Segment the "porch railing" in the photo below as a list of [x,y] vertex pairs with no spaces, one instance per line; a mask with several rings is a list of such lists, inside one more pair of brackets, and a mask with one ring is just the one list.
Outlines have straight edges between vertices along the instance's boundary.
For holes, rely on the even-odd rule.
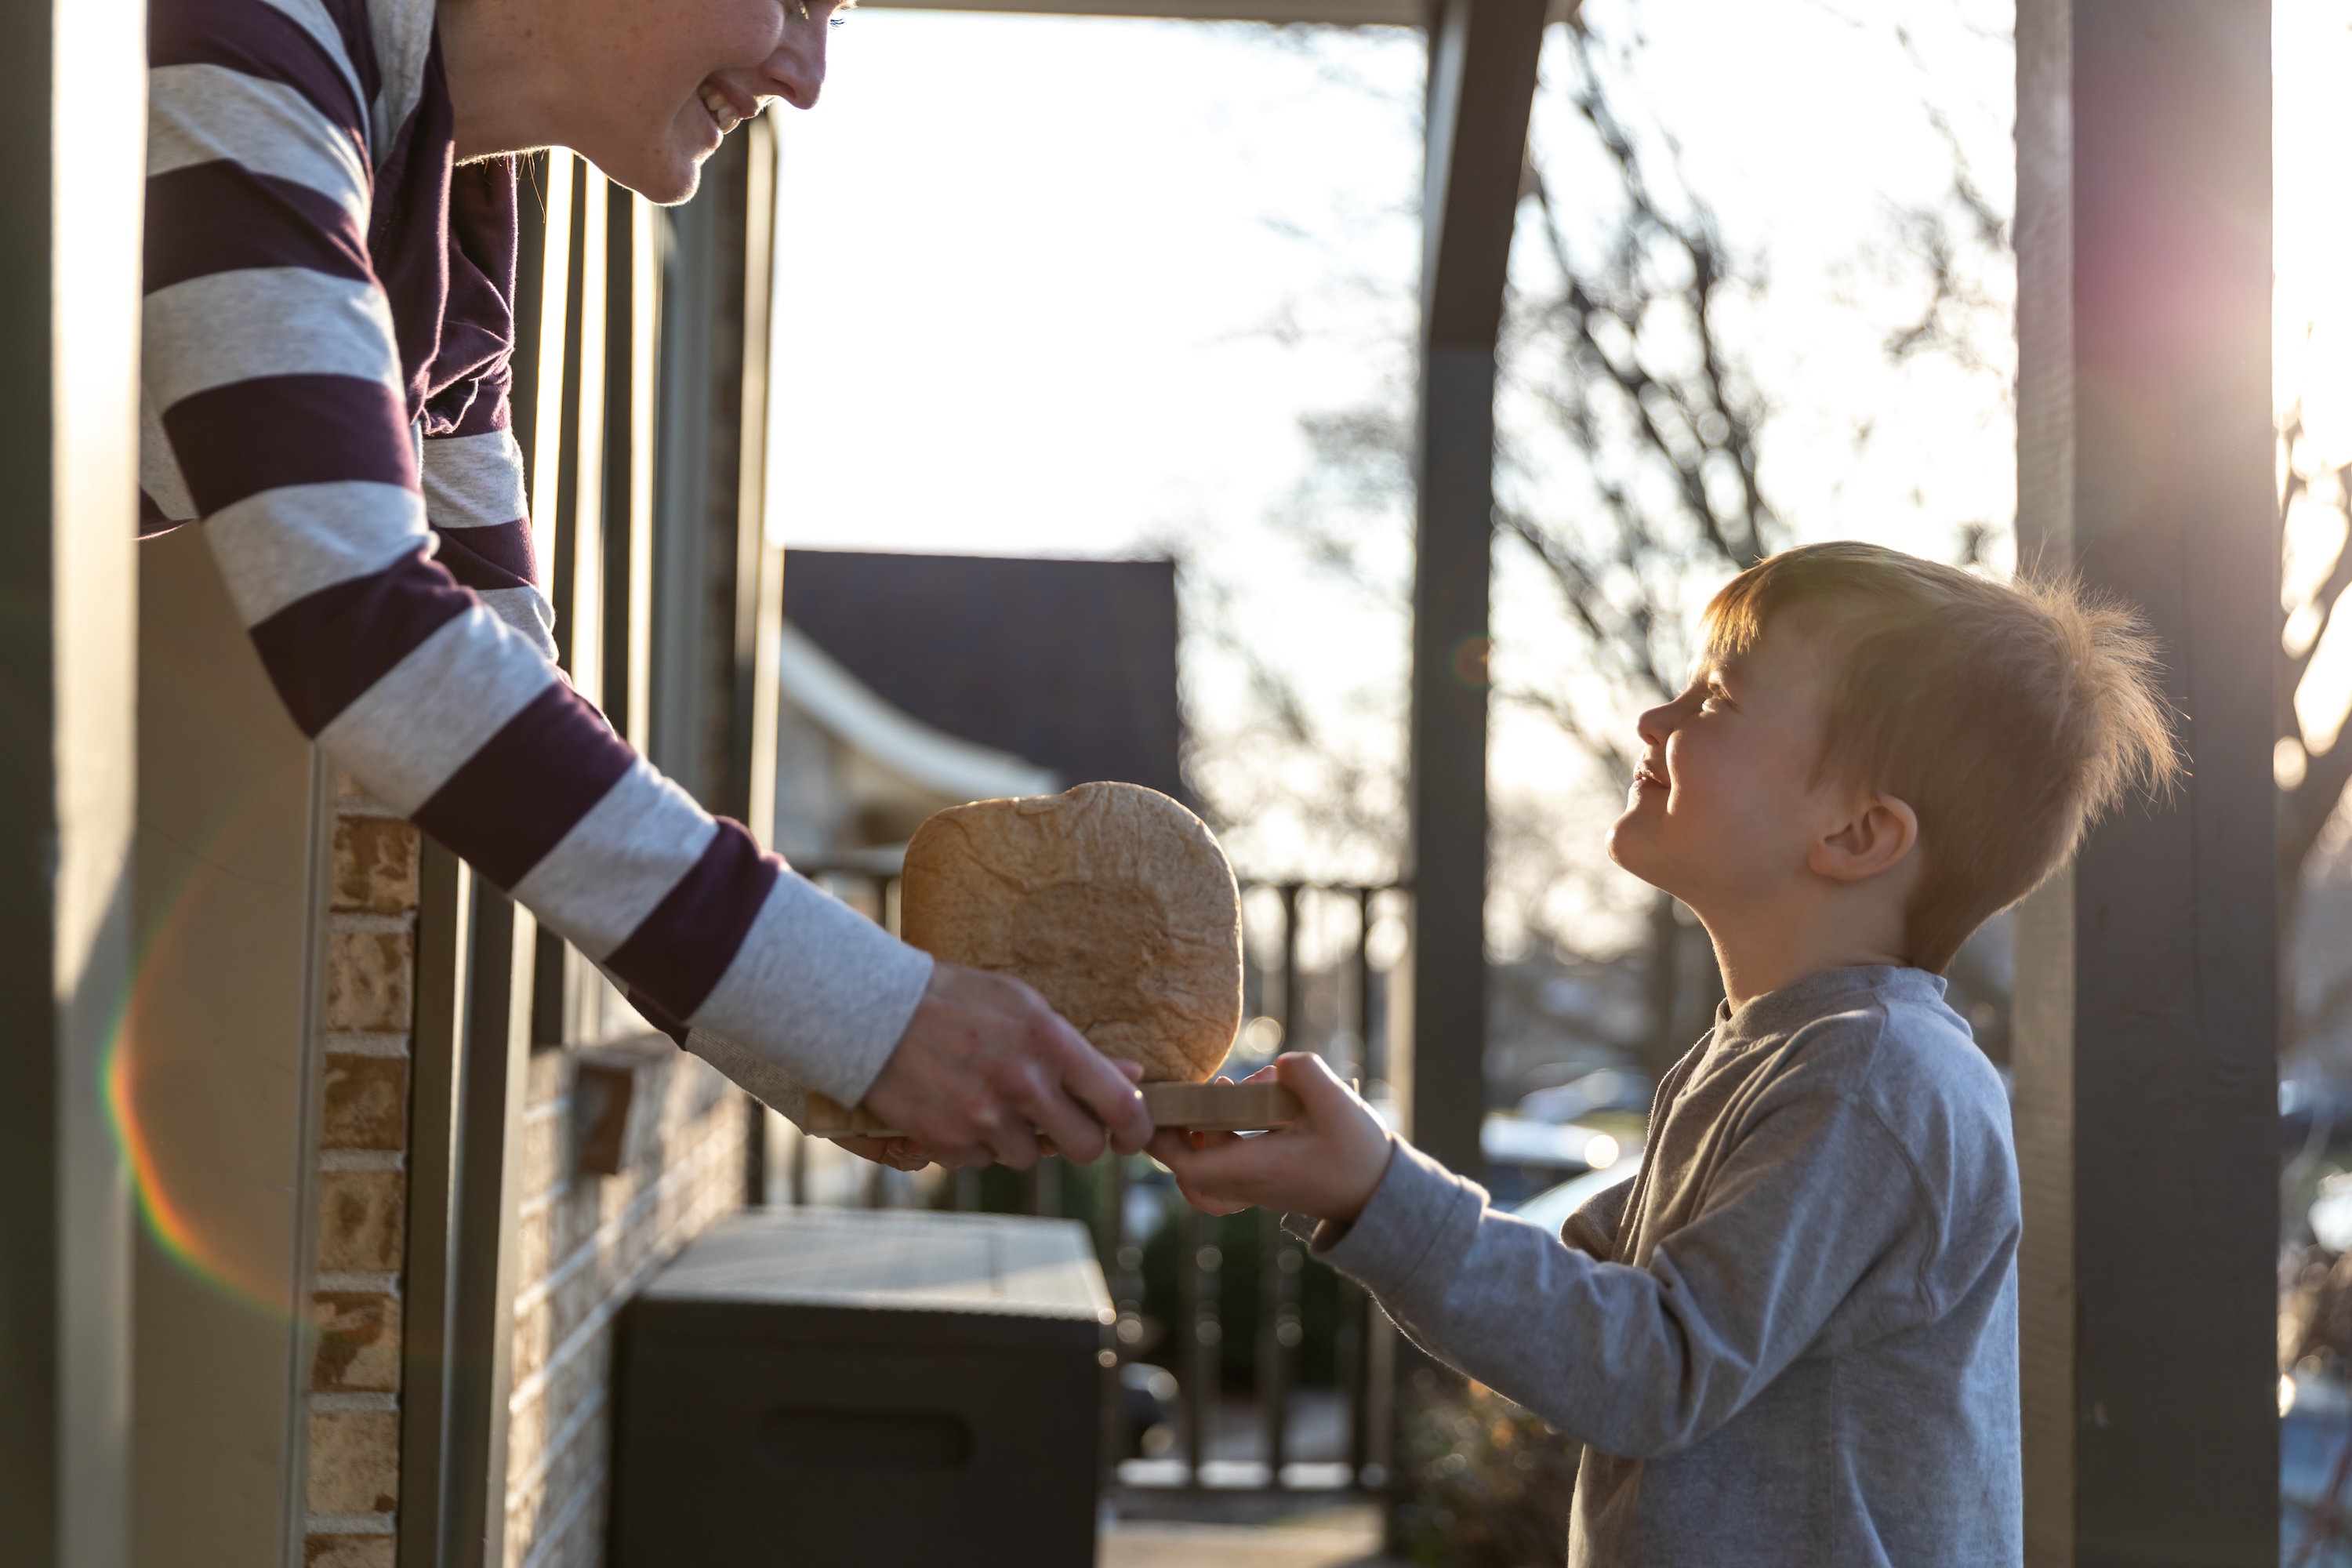
[[[1118,1363],[1146,1362],[1173,1373],[1179,1385],[1177,1432],[1167,1451],[1118,1465],[1118,1477],[1132,1485],[1380,1490],[1388,1485],[1395,1360],[1394,1328],[1355,1282],[1338,1277],[1332,1364],[1344,1415],[1342,1448],[1337,1457],[1301,1460],[1295,1450],[1298,1359],[1309,1330],[1302,1304],[1308,1277],[1328,1269],[1271,1218],[1206,1216],[1181,1200],[1163,1169],[1145,1157],[1107,1155],[1088,1169],[1092,1231],[1118,1316],[1114,1335]],[[1314,1049],[1381,1105],[1388,1075],[1385,972],[1372,962],[1373,935],[1385,921],[1402,918],[1407,893],[1395,886],[1244,880],[1244,1027],[1235,1050],[1251,1068],[1277,1049]],[[1258,1434],[1255,1459],[1221,1454],[1216,1419],[1230,1365],[1223,1279],[1235,1244],[1258,1249],[1249,1384]],[[1010,1207],[1045,1216],[1065,1214],[1065,1161],[1050,1156],[1012,1183],[971,1168],[950,1172],[930,1201],[961,1211]],[[886,859],[803,864],[801,872],[895,931],[898,914],[898,874]],[[1161,1226],[1173,1229],[1174,1311],[1157,1342],[1147,1345],[1145,1247]],[[757,1183],[790,1204],[812,1201],[808,1140],[793,1138],[785,1168]],[[1129,1196],[1139,1181],[1167,1193],[1167,1205],[1155,1225],[1139,1228]],[[892,1173],[876,1165],[865,1170],[856,1200],[875,1208],[890,1203]]]

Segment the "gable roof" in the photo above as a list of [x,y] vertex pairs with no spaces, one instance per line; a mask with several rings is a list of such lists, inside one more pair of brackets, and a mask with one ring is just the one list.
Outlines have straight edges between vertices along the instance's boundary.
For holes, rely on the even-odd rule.
[[1177,689],[1174,563],[928,555],[794,549],[787,552],[783,583],[783,616],[846,672],[907,715],[950,736],[1015,755],[1059,775],[1065,786],[1099,780],[1136,783],[1185,799],[1181,770],[1182,727]]
[[778,675],[780,692],[824,731],[919,788],[959,801],[1055,793],[1062,788],[1057,773],[1012,753],[947,734],[915,719],[873,692],[788,620],[780,628]]

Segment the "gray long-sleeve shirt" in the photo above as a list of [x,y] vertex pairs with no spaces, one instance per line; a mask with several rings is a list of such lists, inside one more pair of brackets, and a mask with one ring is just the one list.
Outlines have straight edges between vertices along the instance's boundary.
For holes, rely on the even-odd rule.
[[1383,1181],[1354,1226],[1318,1231],[1319,1255],[1364,1283],[1416,1342],[1586,1443],[1568,1536],[1570,1564],[2011,1565],[2022,1560],[2015,1262],[2021,1208],[2009,1110],[1999,1078],[1943,999],[1942,980],[1912,968],[1851,968],[1821,973],[1728,1013],[1660,1086],[1641,1175],[1593,1200],[1554,1235],[1488,1207],[1485,1192],[1400,1143]]

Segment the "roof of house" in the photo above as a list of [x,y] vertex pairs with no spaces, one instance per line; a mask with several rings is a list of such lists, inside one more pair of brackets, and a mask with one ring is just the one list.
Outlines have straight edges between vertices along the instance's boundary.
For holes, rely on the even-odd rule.
[[783,583],[784,616],[845,671],[907,715],[940,731],[1048,767],[1067,784],[1101,780],[1136,783],[1183,798],[1180,764],[1182,730],[1177,690],[1175,570],[1170,561],[1052,560],[797,550],[788,551]]
[[828,733],[858,750],[910,784],[940,795],[964,800],[1055,793],[1062,787],[1058,773],[1002,749],[973,743],[916,720],[861,682],[789,620],[781,626],[778,673],[780,691]]

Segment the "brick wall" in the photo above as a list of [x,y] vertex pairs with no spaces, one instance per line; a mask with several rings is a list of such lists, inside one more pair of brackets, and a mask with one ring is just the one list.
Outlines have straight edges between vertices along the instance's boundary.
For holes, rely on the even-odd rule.
[[417,832],[341,779],[335,805],[326,950],[324,1015],[315,1078],[320,1085],[312,1271],[307,1292],[313,1329],[308,1382],[307,1568],[391,1568],[399,1489],[400,1273],[404,1237],[406,1121],[419,847]]
[[[621,1303],[687,1240],[742,1199],[746,1099],[705,1064],[656,1036],[601,1047],[535,1052],[528,1088],[506,1504],[508,1568],[580,1568],[603,1562],[613,1324]],[[598,1176],[580,1172],[572,1130],[583,1107],[574,1100],[583,1065],[594,1069],[600,1084],[628,1083],[629,1108],[615,1174]]]
[[[720,1075],[656,1034],[598,1046],[534,1050],[526,1088],[505,1511],[507,1568],[572,1568],[603,1561],[613,1321],[622,1302],[687,1240],[741,1200],[748,1102]],[[420,842],[416,830],[341,779],[335,805],[322,1028],[319,1040],[313,1266],[307,1291],[313,1329],[308,1382],[306,1568],[392,1568],[399,1494],[400,1352],[410,1064]],[[627,1100],[611,1175],[581,1171],[575,1089],[586,1066],[610,1110],[616,1084]]]

